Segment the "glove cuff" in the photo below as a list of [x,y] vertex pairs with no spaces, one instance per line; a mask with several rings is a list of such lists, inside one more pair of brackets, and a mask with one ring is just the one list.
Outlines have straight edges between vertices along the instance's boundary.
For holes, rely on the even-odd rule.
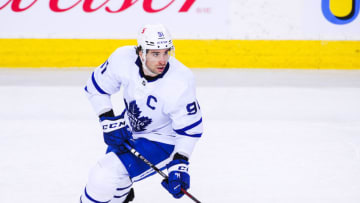
[[168,171],[169,173],[173,171],[181,172],[185,172],[188,173],[188,165],[186,164],[178,164],[173,166],[172,166],[168,168]]
[[173,171],[181,172],[185,172],[188,173],[188,164],[190,163],[185,160],[179,159],[177,159],[172,161],[167,165],[168,170],[168,174],[169,173]]
[[108,133],[125,127],[127,126],[126,121],[124,118],[118,118],[115,120],[111,120],[105,119],[100,122],[102,129],[104,133]]

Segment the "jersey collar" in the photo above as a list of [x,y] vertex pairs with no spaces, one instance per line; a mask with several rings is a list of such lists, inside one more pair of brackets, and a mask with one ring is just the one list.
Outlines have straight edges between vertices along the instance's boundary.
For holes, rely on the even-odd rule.
[[169,66],[169,61],[166,65],[164,71],[160,74],[154,77],[146,76],[143,71],[142,63],[139,56],[138,55],[137,61],[136,59],[135,63],[139,68],[139,73],[141,77],[146,79],[149,82],[153,82],[160,78],[161,78],[165,75],[168,70],[170,65]]

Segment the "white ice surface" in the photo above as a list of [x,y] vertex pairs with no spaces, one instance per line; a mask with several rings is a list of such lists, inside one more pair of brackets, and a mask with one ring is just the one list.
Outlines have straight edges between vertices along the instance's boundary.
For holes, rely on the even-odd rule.
[[[192,156],[190,170],[192,182],[190,192],[204,203],[226,202],[243,203],[360,203],[360,71],[274,70],[249,69],[233,70],[205,69],[194,69],[198,82],[198,99],[201,105],[205,131]],[[41,70],[24,69],[16,70],[0,69],[0,203],[63,203],[78,202],[79,196],[85,186],[89,169],[103,154],[106,147],[102,140],[102,136],[98,122],[83,92],[83,86],[91,70]],[[179,200],[174,199],[160,186],[161,176],[156,175],[135,184],[135,203],[162,202],[193,202],[186,196]],[[119,94],[114,99],[121,109],[123,104]]]

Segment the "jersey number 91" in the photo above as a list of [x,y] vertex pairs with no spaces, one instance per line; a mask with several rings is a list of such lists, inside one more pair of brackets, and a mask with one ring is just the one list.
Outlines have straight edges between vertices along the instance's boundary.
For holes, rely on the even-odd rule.
[[200,107],[197,101],[194,101],[194,102],[187,104],[186,108],[188,113],[188,115],[193,115],[197,113],[198,109],[200,109]]

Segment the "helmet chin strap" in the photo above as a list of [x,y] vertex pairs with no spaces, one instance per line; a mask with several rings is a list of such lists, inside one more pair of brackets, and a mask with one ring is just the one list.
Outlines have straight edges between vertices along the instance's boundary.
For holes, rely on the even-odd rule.
[[154,77],[157,75],[150,71],[150,70],[146,65],[146,49],[143,49],[142,54],[142,56],[143,60],[141,60],[144,73],[146,76]]

